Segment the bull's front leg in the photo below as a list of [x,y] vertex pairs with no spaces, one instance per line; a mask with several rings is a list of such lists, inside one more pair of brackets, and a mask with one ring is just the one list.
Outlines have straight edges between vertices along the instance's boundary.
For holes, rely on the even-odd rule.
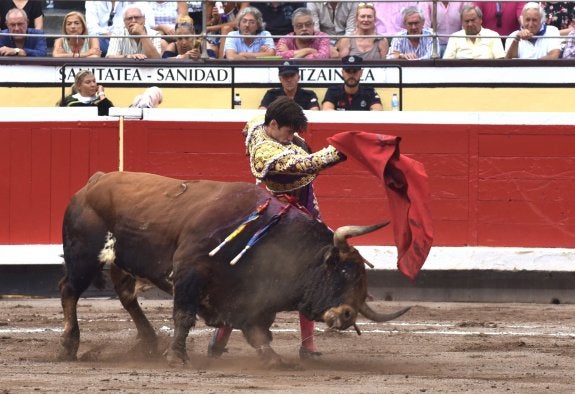
[[170,346],[164,354],[167,360],[170,365],[175,365],[179,364],[184,365],[188,364],[189,359],[186,348],[186,343],[189,331],[195,324],[195,315],[183,310],[177,310],[175,305],[174,308],[174,337]]
[[201,276],[191,271],[184,275],[176,275],[174,282],[174,304],[173,308],[174,330],[174,337],[170,346],[164,354],[170,365],[180,364],[185,366],[189,360],[186,349],[186,342],[190,329],[195,326],[201,290],[204,282]]
[[242,329],[243,335],[251,346],[256,350],[258,355],[269,369],[292,369],[297,365],[292,363],[287,362],[278,355],[273,349],[270,344],[272,340],[272,335],[268,327],[254,326],[250,326],[250,327]]

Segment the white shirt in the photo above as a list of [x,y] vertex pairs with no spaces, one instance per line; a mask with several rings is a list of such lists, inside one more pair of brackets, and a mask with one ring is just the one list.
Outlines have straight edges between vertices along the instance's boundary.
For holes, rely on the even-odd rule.
[[[555,37],[553,38],[543,38],[539,37],[534,43],[528,40],[520,40],[518,44],[518,58],[523,59],[538,59],[548,54],[552,49],[561,49],[562,38],[557,27],[551,25],[547,25],[543,37]],[[515,37],[519,31],[514,31],[506,41],[505,48],[506,52],[508,51]]]
[[[135,5],[139,7],[146,19],[146,26],[155,26],[155,21],[154,14],[150,5],[145,2],[123,1],[85,1],[85,17],[88,30],[88,34],[96,34],[100,35],[109,34],[116,28],[124,26],[123,15],[126,8],[130,5]],[[112,11],[114,12],[113,17],[113,22],[112,26],[108,26],[108,22]]]
[[474,41],[465,36],[465,30],[461,30],[454,33],[449,38],[443,59],[500,59],[505,57],[505,53],[501,39],[498,33],[489,29],[481,28]]
[[[144,52],[142,44],[140,40],[136,41],[136,38],[127,37],[111,37],[109,46],[106,57],[109,57],[115,55],[124,55],[143,54]],[[153,36],[151,39],[154,46],[159,54],[162,55],[161,42],[161,37],[160,33],[150,28],[146,27],[146,35]],[[124,26],[123,28],[114,30],[113,33],[114,36],[129,36],[130,34]],[[137,38],[139,36],[131,36]]]

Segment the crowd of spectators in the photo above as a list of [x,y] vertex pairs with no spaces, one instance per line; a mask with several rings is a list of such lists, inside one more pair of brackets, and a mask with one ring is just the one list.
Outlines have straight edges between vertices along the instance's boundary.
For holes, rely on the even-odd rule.
[[[575,58],[575,3],[567,2],[394,2],[367,2],[349,1],[327,2],[212,2],[164,1],[86,1],[84,12],[75,9],[62,17],[61,37],[55,39],[52,50],[48,47],[44,29],[43,0],[0,0],[0,56],[15,56],[79,58],[94,57],[199,61],[206,57],[229,60],[271,58],[288,60],[278,71],[282,88],[268,90],[260,105],[265,109],[276,97],[285,95],[299,102],[305,109],[336,110],[382,110],[382,103],[374,89],[360,84],[363,60],[478,59],[546,59]],[[299,68],[289,59],[341,59],[343,85],[330,87],[321,103],[313,92],[299,87]],[[103,91],[91,75],[82,75],[85,79],[75,81],[75,91],[60,104],[71,106],[98,103],[99,107],[112,104],[101,98]]]
[[[367,2],[349,1],[327,2],[252,2],[126,1],[85,1],[84,13],[78,10],[64,15],[62,22],[62,36],[54,41],[53,48],[48,48],[42,37],[44,24],[43,0],[0,0],[0,25],[2,29],[0,56],[106,57],[182,59],[196,61],[206,57],[231,60],[275,57],[286,59],[298,58],[317,59],[342,58],[349,55],[359,56],[367,60],[394,59],[416,60],[421,59],[475,59],[530,58],[553,59],[574,57],[575,35],[574,25],[575,3],[571,2],[435,2]],[[26,27],[20,21],[9,23],[9,16],[25,18]],[[504,46],[504,57],[500,51],[496,40],[501,39]],[[30,37],[11,37],[10,34],[30,34]],[[204,27],[202,13],[204,8],[207,12]],[[184,20],[178,32],[178,19]],[[179,36],[187,36],[186,42]]]

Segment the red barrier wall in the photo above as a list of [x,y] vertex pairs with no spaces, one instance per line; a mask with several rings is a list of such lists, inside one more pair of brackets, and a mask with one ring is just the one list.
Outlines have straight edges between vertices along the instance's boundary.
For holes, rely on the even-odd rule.
[[[572,126],[393,124],[345,124],[311,123],[306,138],[314,149],[322,147],[327,137],[337,131],[358,129],[402,136],[401,152],[423,162],[430,179],[436,246],[465,246],[575,247],[575,132]],[[110,171],[118,168],[118,122],[98,122],[4,123],[0,135],[0,244],[61,243],[60,226],[64,208],[73,192],[82,186],[94,171]],[[203,178],[230,181],[252,181],[240,131],[244,122],[194,122],[124,121],[124,170],[151,172],[186,179]],[[324,172],[315,183],[323,219],[332,227],[348,224],[370,224],[386,218],[388,209],[383,189],[374,178],[355,163],[349,161]],[[357,239],[355,243],[365,245],[392,244],[390,229],[383,234],[371,234]]]
[[118,129],[117,122],[69,122],[19,123],[3,123],[0,132],[0,244],[40,244],[61,243],[61,224],[65,206],[74,192],[85,184],[90,174],[98,170],[107,171],[117,169],[118,155]]

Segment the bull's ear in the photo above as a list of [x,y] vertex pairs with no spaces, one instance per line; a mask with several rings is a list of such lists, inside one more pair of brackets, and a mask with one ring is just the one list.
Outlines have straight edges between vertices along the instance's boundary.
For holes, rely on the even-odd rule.
[[335,265],[339,263],[340,259],[340,252],[338,248],[336,247],[331,247],[325,252],[324,257],[324,263],[328,265]]

